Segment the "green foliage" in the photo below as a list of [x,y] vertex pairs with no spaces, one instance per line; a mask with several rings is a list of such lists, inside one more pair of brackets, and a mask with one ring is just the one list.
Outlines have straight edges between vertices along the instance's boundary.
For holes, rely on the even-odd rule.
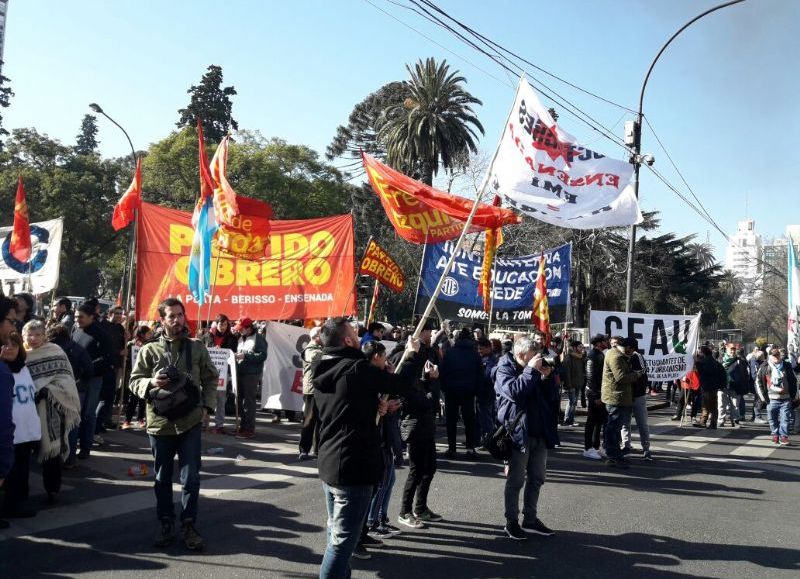
[[411,78],[406,84],[410,94],[403,102],[394,104],[386,108],[379,122],[378,139],[386,145],[387,163],[394,167],[419,176],[421,181],[430,185],[441,164],[445,170],[458,168],[469,152],[476,153],[478,136],[476,130],[482,135],[485,131],[470,105],[483,104],[463,88],[466,79],[451,71],[445,60],[438,64],[432,57],[424,61],[418,61],[413,68],[406,66]]
[[222,67],[215,65],[210,65],[201,80],[199,85],[193,85],[186,92],[191,95],[189,106],[178,111],[180,118],[176,124],[179,128],[196,126],[198,118],[202,120],[205,138],[215,143],[219,143],[227,132],[238,129],[238,124],[232,117],[232,105],[231,97],[238,94],[233,86],[222,87],[223,77]]
[[76,138],[76,143],[75,150],[77,154],[85,155],[95,153],[98,146],[98,142],[96,137],[98,132],[97,121],[96,117],[90,114],[86,114],[83,119],[79,133]]

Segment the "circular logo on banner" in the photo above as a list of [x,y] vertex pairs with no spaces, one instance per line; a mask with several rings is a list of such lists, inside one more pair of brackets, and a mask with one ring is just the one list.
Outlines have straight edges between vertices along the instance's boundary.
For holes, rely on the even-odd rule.
[[444,280],[442,287],[442,293],[448,297],[452,297],[459,293],[459,285],[456,279],[448,276]]
[[14,257],[10,251],[10,243],[12,232],[9,232],[2,244],[2,258],[6,265],[13,270],[21,274],[34,273],[38,271],[45,265],[48,254],[47,245],[49,241],[49,231],[46,229],[37,225],[30,225],[31,239],[32,247],[36,249],[29,261],[23,262]]

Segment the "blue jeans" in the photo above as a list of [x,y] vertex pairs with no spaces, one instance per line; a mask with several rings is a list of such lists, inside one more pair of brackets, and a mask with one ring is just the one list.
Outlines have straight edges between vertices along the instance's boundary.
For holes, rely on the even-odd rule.
[[172,487],[174,459],[177,452],[180,474],[180,480],[182,487],[180,521],[196,521],[200,486],[201,444],[201,424],[197,424],[189,430],[179,435],[149,435],[151,449],[154,459],[155,482],[154,487],[157,504],[157,519],[162,520],[171,520],[175,518]]
[[388,521],[388,507],[396,477],[393,452],[384,453],[384,474],[381,484],[372,498],[367,518],[368,525],[378,524]]
[[81,417],[80,426],[73,430],[69,436],[70,450],[70,456],[74,457],[77,450],[78,441],[80,441],[80,449],[86,453],[90,452],[92,446],[96,423],[96,411],[102,387],[103,377],[99,376],[88,380],[84,392],[80,392],[79,395],[81,406]]
[[372,496],[373,485],[362,485],[333,487],[323,482],[323,490],[325,494],[328,518],[327,527],[327,544],[320,570],[320,579],[349,579],[351,573],[350,562],[351,556],[360,537]]
[[523,523],[533,523],[537,520],[538,502],[541,488],[545,481],[548,452],[545,440],[537,437],[532,437],[527,440],[524,451],[513,449],[508,466],[508,471],[504,491],[504,501],[505,517],[507,522],[518,522],[519,514],[519,497],[520,491],[524,485],[523,500]]
[[791,400],[770,400],[767,406],[767,411],[770,429],[773,436],[788,436],[789,432],[789,425],[791,406]]
[[570,424],[574,423],[575,409],[576,411],[578,397],[578,393],[576,389],[572,389],[570,390],[566,390],[566,392],[568,399],[567,407],[566,407],[564,419],[564,424]]
[[110,421],[112,416],[112,412],[116,391],[116,371],[112,369],[107,371],[102,378],[102,385],[99,400],[96,409],[96,414],[95,433],[101,433],[106,431],[106,423]]
[[630,418],[632,411],[632,407],[612,406],[607,404],[608,417],[604,434],[605,449],[608,457],[614,459],[618,459],[622,458],[621,446],[622,440],[621,431],[623,424],[630,423]]

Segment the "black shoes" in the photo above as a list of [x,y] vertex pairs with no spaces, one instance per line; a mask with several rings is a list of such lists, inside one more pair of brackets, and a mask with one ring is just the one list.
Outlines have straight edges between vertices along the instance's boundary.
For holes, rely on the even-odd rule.
[[187,520],[183,522],[183,538],[185,546],[188,550],[195,551],[199,551],[203,549],[204,545],[204,540],[195,529],[192,521]]
[[514,540],[518,540],[519,541],[527,539],[527,535],[521,528],[518,522],[514,521],[508,521],[505,526],[504,530],[508,537]]
[[175,532],[174,521],[165,518],[160,524],[160,526],[153,544],[156,547],[166,547],[172,545],[175,541]]
[[554,531],[543,524],[539,518],[532,522],[527,522],[523,521],[522,525],[522,529],[537,534],[545,536],[552,536],[556,533]]

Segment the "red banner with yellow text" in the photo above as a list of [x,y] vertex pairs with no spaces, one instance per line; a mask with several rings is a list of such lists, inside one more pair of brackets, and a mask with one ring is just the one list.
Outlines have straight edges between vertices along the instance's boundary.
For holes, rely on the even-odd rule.
[[[268,242],[263,258],[256,261],[218,255],[216,238],[213,245],[211,267],[213,291],[210,308],[210,318],[222,313],[233,319],[246,316],[256,320],[284,320],[318,318],[341,315],[347,303],[354,304],[351,293],[355,273],[353,227],[351,215],[344,215],[317,219],[271,221]],[[176,296],[184,302],[188,319],[206,319],[209,305],[204,305],[200,314],[187,286],[189,255],[193,234],[190,213],[143,203],[138,222],[136,313],[138,320],[154,320],[158,318],[157,306],[167,296]],[[345,313],[350,315],[356,309],[353,304]]]
[[359,273],[363,275],[367,275],[371,276],[394,292],[399,293],[403,291],[405,287],[405,277],[403,271],[387,252],[380,247],[374,240],[370,240],[359,268]]

